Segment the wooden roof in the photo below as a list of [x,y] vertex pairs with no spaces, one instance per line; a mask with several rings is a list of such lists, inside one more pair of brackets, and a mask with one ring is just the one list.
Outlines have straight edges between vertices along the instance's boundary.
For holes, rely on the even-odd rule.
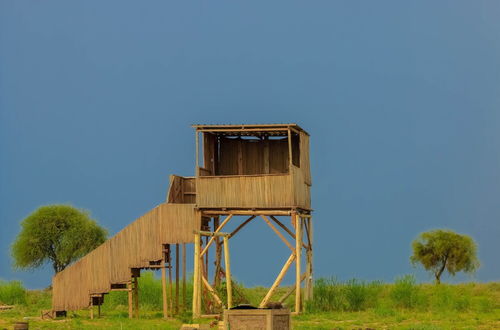
[[281,124],[211,124],[196,124],[191,126],[199,131],[218,133],[225,135],[259,135],[263,134],[276,135],[286,135],[289,128],[296,131],[301,131],[309,135],[307,132],[298,125],[294,123],[285,123]]

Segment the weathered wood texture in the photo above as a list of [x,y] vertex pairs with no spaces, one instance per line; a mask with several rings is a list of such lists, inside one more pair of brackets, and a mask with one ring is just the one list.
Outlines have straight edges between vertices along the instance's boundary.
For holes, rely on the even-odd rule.
[[169,189],[167,195],[167,203],[185,203],[194,204],[196,197],[196,183],[194,177],[183,177],[175,175],[171,175]]
[[201,208],[291,208],[298,207],[306,209],[310,209],[310,186],[306,184],[306,174],[302,169],[292,166],[290,174],[275,175],[235,176],[223,176],[197,177],[197,184],[196,205]]
[[193,243],[193,231],[200,228],[199,220],[195,217],[195,209],[193,204],[171,204],[163,203],[130,224],[121,231],[84,257],[53,277],[53,310],[76,310],[88,307],[90,303],[89,295],[109,292],[112,284],[129,282],[131,278],[131,268],[146,268],[150,265],[150,261],[157,261],[162,259],[162,244]]

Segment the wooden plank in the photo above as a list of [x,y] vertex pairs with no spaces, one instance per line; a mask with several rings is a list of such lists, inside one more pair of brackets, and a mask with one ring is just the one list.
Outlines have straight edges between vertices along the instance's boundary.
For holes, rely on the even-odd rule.
[[277,287],[279,286],[283,278],[286,274],[291,264],[292,264],[296,257],[295,252],[292,252],[292,253],[285,263],[273,284],[262,301],[259,306],[260,308],[264,308],[272,296]]
[[280,238],[290,249],[293,253],[294,249],[292,246],[286,239],[282,234],[281,232],[277,230],[277,228],[273,225],[272,224],[266,216],[262,215],[261,216],[261,217],[268,225]]
[[206,215],[226,215],[230,214],[235,215],[274,215],[278,216],[282,215],[284,216],[289,215],[287,216],[291,215],[291,211],[277,210],[259,210],[255,207],[256,210],[252,211],[244,210],[203,210],[203,214]]
[[229,309],[233,307],[232,302],[232,283],[231,272],[230,263],[229,240],[228,236],[224,236],[223,240],[224,246],[225,268],[226,277],[227,299],[227,308],[230,308]]

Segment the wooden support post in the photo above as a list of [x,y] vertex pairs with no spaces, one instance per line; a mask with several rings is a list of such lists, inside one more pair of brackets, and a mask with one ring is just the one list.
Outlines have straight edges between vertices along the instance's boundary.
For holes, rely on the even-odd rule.
[[313,298],[314,281],[313,274],[313,225],[313,221],[311,216],[308,220],[309,224],[309,247],[308,251],[309,255],[309,278],[307,279],[309,282],[309,297],[308,299],[312,300]]
[[288,136],[288,140],[289,158],[289,173],[291,173],[292,167],[292,140],[291,131],[289,128],[287,131]]
[[199,175],[198,171],[199,165],[199,134],[198,130],[196,130],[195,137],[195,141],[196,145],[195,147],[196,151],[195,160],[196,164],[195,165],[195,176],[197,176]]
[[199,288],[200,282],[199,284],[200,272],[200,234],[195,232],[194,237],[194,264],[193,287],[193,295],[192,312],[193,318],[200,318],[201,312],[198,303],[200,296]]
[[292,252],[292,253],[282,268],[275,281],[266,295],[262,301],[259,306],[260,308],[264,308],[272,296],[275,290],[280,284],[283,278],[286,274],[291,264],[292,264],[296,257],[295,252]]
[[300,217],[295,213],[291,216],[295,219],[296,239],[295,253],[296,255],[296,288],[295,293],[296,297],[295,302],[295,312],[300,314],[301,308],[301,280],[300,282],[301,274],[301,267],[302,233],[302,222]]
[[[220,237],[216,236],[215,239],[216,248],[215,255],[215,264],[214,271],[213,286],[217,288],[219,286],[220,282],[221,263],[222,247]],[[213,230],[215,231],[219,226],[219,217],[217,216],[215,217],[214,218],[214,226]]]
[[101,302],[98,306],[98,318],[102,317],[101,316]]
[[168,312],[167,293],[166,274],[166,254],[167,253],[163,252],[164,255],[163,266],[161,269],[162,287],[163,308],[163,316],[165,319],[168,318]]
[[224,247],[225,266],[226,276],[227,300],[227,308],[229,309],[233,307],[232,302],[232,283],[230,265],[229,239],[227,235],[223,237]]
[[90,319],[93,320],[94,318],[93,300],[93,298],[91,295],[90,300]]
[[167,255],[166,258],[168,262],[167,264],[168,274],[168,298],[167,300],[170,316],[173,316],[173,293],[172,272],[172,260],[171,245],[169,244],[168,243],[166,251]]
[[186,243],[183,243],[182,246],[182,302],[183,308],[181,309],[185,312],[187,303],[186,299],[187,297],[186,276]]
[[138,318],[139,318],[139,292],[138,277],[134,277],[134,287],[135,305],[135,317]]
[[176,244],[175,247],[175,313],[178,314],[179,312],[179,244]]
[[133,294],[132,283],[130,282],[127,283],[128,295],[128,310],[129,318],[133,318]]

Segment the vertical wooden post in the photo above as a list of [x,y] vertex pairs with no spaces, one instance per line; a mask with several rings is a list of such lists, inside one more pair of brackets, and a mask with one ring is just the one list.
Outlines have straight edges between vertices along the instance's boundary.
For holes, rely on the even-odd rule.
[[93,320],[94,318],[93,300],[93,298],[91,295],[90,300],[90,319]]
[[170,244],[168,252],[169,256],[168,261],[169,259],[168,266],[169,288],[169,294],[168,301],[169,305],[170,315],[173,315],[173,291],[172,272],[172,262]]
[[200,266],[200,234],[195,232],[194,237],[194,263],[193,286],[193,295],[192,312],[193,318],[200,318],[200,313],[198,304],[199,298],[199,288],[200,282],[199,284]]
[[288,132],[288,140],[289,158],[289,173],[291,173],[292,167],[292,140],[291,131],[289,127]]
[[179,312],[179,244],[176,244],[175,257],[175,313],[178,314]]
[[187,303],[186,298],[187,294],[186,281],[186,243],[183,243],[182,246],[182,287],[182,302],[183,306],[182,310],[184,311],[186,308]]
[[167,260],[166,249],[166,245],[163,245],[163,259],[161,271],[162,285],[162,290],[163,310],[163,316],[164,318],[168,318],[168,310],[167,295],[166,274],[166,264]]
[[313,272],[313,221],[311,216],[309,219],[309,235],[310,239],[309,246],[309,255],[310,253],[309,262],[309,268],[310,266],[309,275],[309,291],[310,289],[309,299],[313,299],[314,278],[313,277],[314,273]]
[[98,306],[98,318],[102,317],[101,316],[101,300],[100,303]]
[[294,217],[296,225],[295,227],[296,231],[296,245],[295,249],[296,255],[296,287],[295,294],[296,292],[295,307],[295,312],[300,314],[301,308],[301,267],[302,233],[302,224],[301,217],[294,212],[291,217]]
[[127,283],[127,287],[128,291],[127,290],[128,296],[128,310],[129,318],[133,318],[133,298],[132,285],[131,281]]
[[[222,247],[220,239],[217,235],[215,238],[216,251],[215,252],[215,259],[214,276],[213,283],[214,289],[218,287],[220,283],[221,263],[221,259]],[[219,226],[219,217],[217,216],[215,217],[214,218],[214,227],[213,231],[215,232],[215,231]]]
[[139,290],[138,281],[138,277],[134,277],[134,287],[135,305],[135,317],[138,318],[139,318]]
[[226,277],[227,299],[227,305],[228,309],[232,308],[232,283],[230,265],[229,243],[229,241],[228,236],[224,236],[223,240],[224,244],[225,269]]
[[199,134],[198,130],[196,130],[195,137],[195,141],[196,145],[195,150],[196,148],[195,163],[196,161],[195,168],[195,176],[198,176],[199,158]]

